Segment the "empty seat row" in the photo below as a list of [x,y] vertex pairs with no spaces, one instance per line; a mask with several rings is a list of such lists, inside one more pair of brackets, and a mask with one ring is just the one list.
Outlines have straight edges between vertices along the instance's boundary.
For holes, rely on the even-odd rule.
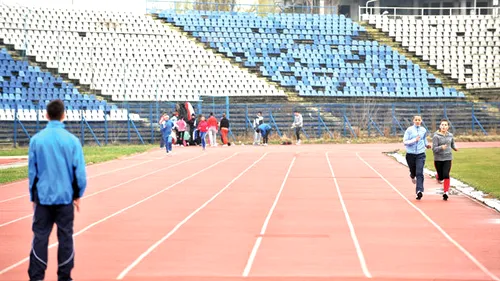
[[[432,65],[450,75],[468,88],[498,88],[500,78],[495,70],[500,62],[500,18],[487,15],[475,16],[422,16],[420,20],[412,16],[400,16],[396,18],[382,15],[365,15],[364,20],[386,32],[410,51],[414,52]],[[491,73],[491,75],[483,75],[479,73]]]
[[[108,115],[102,111],[94,110],[87,110],[83,111],[79,110],[66,110],[65,115],[65,120],[70,121],[79,121],[83,119],[89,122],[97,121],[101,122],[105,120],[112,121],[125,121],[129,119],[136,120],[141,120],[140,116],[137,114],[127,114],[126,110],[122,109],[120,110],[116,110],[110,111]],[[46,121],[46,110],[20,109],[22,110],[17,110],[17,120],[24,121]],[[11,121],[15,120],[16,114],[16,110],[10,109],[6,109],[0,108],[0,121]]]
[[[40,30],[31,25],[19,29],[7,28],[1,29],[1,36],[20,50],[24,50],[38,62],[46,63],[48,67],[56,68],[59,72],[90,86],[91,90],[98,90],[104,95],[113,99],[122,93],[114,90],[129,89],[132,84],[141,97],[149,97],[150,90],[169,81],[179,85],[181,89],[188,89],[189,85],[199,77],[204,76],[209,78],[210,83],[215,83],[229,87],[235,83],[235,75],[242,78],[236,81],[246,81],[259,86],[245,89],[250,94],[285,95],[285,93],[257,76],[232,65],[227,61],[200,46],[177,31],[148,16],[121,17],[120,23],[133,31],[125,34],[117,29],[104,33],[97,29],[96,24],[81,24],[66,13],[51,13],[36,13],[30,14],[32,22],[44,24],[57,21],[66,23],[58,30]],[[5,7],[0,7],[3,15],[18,15],[24,12]],[[86,11],[79,11],[76,17],[94,16],[96,14]],[[176,98],[177,94],[170,94],[168,87],[158,89],[166,92],[169,98]],[[15,24],[22,24],[21,17],[13,17],[10,23]],[[151,74],[156,83],[142,79],[146,74]],[[85,33],[73,31],[74,26],[86,28]],[[219,94],[241,95],[236,91],[230,90]],[[195,101],[200,99],[198,92],[192,92]],[[118,77],[112,73],[124,73]]]
[[[420,71],[416,65],[387,46],[379,46],[376,41],[366,40],[359,40],[355,36],[366,30],[350,20],[339,20],[340,17],[328,15],[319,15],[308,17],[297,17],[290,15],[269,14],[265,16],[250,15],[243,13],[186,11],[179,13],[173,10],[163,10],[154,12],[161,18],[168,22],[181,27],[207,45],[250,68],[257,70],[270,81],[276,82],[285,87],[294,88],[301,95],[325,95],[325,90],[319,89],[330,86],[343,89],[344,92],[350,92],[346,86],[350,86],[353,81],[342,81],[346,78],[334,74],[347,70],[357,70],[356,74],[351,72],[352,77],[362,79],[353,83],[367,83],[375,91],[383,88],[388,80],[372,81],[368,80],[379,77],[373,75],[384,74],[379,78],[409,77],[410,81],[404,81],[400,84],[407,89],[419,87],[429,88],[442,85],[440,81],[431,76],[422,79],[414,78],[413,71],[416,67]],[[231,28],[232,32],[227,31],[215,32],[208,29]],[[305,93],[299,86],[315,86]],[[405,95],[405,91],[391,92],[391,95]],[[464,96],[457,93],[446,97],[459,98]],[[365,88],[365,92],[371,92],[370,88]],[[244,24],[251,25],[250,31]],[[359,69],[371,71],[358,72]],[[259,38],[254,35],[258,30]],[[326,69],[319,73],[317,69]],[[343,24],[335,24],[338,20]],[[328,24],[333,19],[334,24]],[[436,92],[438,98],[441,92]]]

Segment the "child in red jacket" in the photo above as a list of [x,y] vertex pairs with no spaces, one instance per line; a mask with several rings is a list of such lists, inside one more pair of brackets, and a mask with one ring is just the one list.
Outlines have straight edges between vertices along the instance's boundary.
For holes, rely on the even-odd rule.
[[207,121],[205,121],[205,117],[203,115],[200,117],[200,121],[197,128],[199,132],[199,135],[200,137],[203,150],[205,150],[206,144],[205,138],[208,131],[209,126]]

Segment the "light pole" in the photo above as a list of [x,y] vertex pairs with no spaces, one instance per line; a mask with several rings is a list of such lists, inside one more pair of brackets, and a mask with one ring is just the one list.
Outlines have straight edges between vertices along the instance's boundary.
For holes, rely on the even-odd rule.
[[366,2],[365,8],[365,12],[368,13],[368,4],[374,2],[378,1],[376,0],[370,0]]

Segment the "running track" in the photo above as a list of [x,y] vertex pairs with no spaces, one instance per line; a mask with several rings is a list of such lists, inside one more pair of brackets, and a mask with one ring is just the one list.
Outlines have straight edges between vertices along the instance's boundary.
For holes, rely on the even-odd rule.
[[[500,214],[462,195],[452,195],[447,203],[431,191],[425,194],[422,201],[416,201],[407,168],[381,153],[401,148],[398,144],[382,145],[316,145],[259,147],[245,146],[208,148],[204,153],[198,148],[174,148],[174,155],[166,156],[163,150],[158,149],[124,159],[88,166],[89,185],[75,222],[76,267],[73,272],[74,280],[245,280],[367,280],[500,280]],[[31,239],[31,205],[28,199],[26,180],[0,187],[0,280],[27,280],[27,262]],[[46,280],[56,280],[57,238],[53,230],[50,242],[49,263]],[[500,143],[459,144],[459,147],[472,146],[500,146]],[[427,177],[425,184],[428,191],[440,186]]]

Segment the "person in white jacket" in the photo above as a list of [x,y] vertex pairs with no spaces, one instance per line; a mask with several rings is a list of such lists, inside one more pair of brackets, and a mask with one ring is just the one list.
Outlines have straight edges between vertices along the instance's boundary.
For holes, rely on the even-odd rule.
[[294,113],[294,119],[293,123],[291,127],[293,129],[294,127],[297,142],[296,143],[298,146],[301,142],[300,137],[300,131],[302,130],[303,124],[303,120],[302,115],[297,111],[299,110],[295,110]]
[[253,145],[259,145],[261,140],[261,134],[256,132],[258,126],[264,123],[264,119],[260,110],[253,121],[254,138]]

